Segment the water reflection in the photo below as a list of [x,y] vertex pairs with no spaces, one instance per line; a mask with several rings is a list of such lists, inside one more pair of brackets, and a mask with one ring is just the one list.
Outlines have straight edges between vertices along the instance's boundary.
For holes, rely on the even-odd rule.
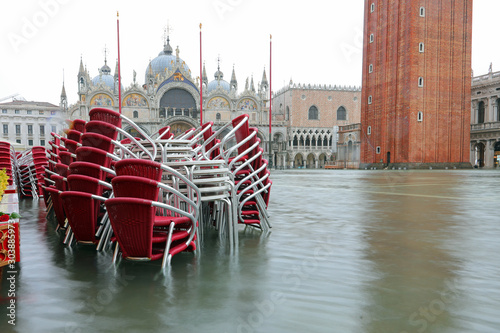
[[[215,232],[206,231],[199,257],[189,253],[175,256],[166,275],[160,274],[160,263],[134,263],[122,261],[116,268],[111,262],[112,252],[98,253],[86,246],[65,247],[61,244],[62,236],[54,231],[56,223],[45,220],[43,203],[22,200],[21,252],[22,262],[18,266],[16,298],[17,323],[15,327],[0,319],[0,332],[167,332],[180,329],[186,332],[364,332],[368,333],[437,332],[500,332],[500,241],[500,225],[498,217],[500,173],[475,171],[420,172],[295,170],[273,173],[273,189],[270,206],[272,233],[264,235],[251,229],[240,229],[240,244],[233,255]],[[5,277],[0,294],[0,317],[6,319],[8,301]]]
[[454,257],[441,246],[447,239],[456,239],[455,226],[457,222],[450,218],[458,208],[456,201],[452,198],[460,195],[456,190],[455,185],[459,180],[459,176],[452,173],[417,173],[408,171],[395,178],[366,177],[367,192],[362,194],[363,199],[370,202],[365,211],[366,230],[365,240],[369,246],[366,250],[366,258],[374,263],[376,278],[366,287],[372,301],[368,310],[372,319],[366,326],[366,332],[443,332],[445,328],[454,326],[453,319],[448,309],[451,302],[451,292],[455,291],[458,277],[455,273],[459,265],[458,259]]

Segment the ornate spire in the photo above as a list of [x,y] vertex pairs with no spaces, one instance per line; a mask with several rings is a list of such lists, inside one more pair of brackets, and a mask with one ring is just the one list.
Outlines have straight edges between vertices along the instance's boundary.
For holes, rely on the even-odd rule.
[[164,30],[164,36],[163,34],[164,42],[164,46],[163,50],[159,55],[165,54],[167,55],[171,55],[173,51],[172,47],[170,45],[169,41],[170,41],[169,37],[171,28],[167,22],[167,26]]
[[64,109],[62,110],[67,110],[67,95],[65,90],[64,79],[64,68],[63,70],[63,82],[61,94],[60,99],[60,107]]
[[116,81],[118,78],[118,59],[117,59],[115,67],[115,72],[114,77]]
[[231,77],[230,86],[231,86],[231,90],[235,90],[236,92],[237,88],[237,81],[235,73],[234,65],[233,63],[233,68]]
[[203,63],[202,79],[202,81],[206,86],[208,83],[208,78],[206,72],[205,63]]
[[255,92],[255,88],[253,78],[253,74],[251,77],[250,90],[253,92]]
[[220,70],[220,57],[219,55],[217,59],[218,63],[217,70],[214,75],[215,79],[219,81],[223,79],[223,74]]
[[267,90],[268,85],[268,81],[267,80],[265,68],[264,69],[263,74],[261,82],[261,86],[265,86]]
[[78,75],[81,76],[79,75],[84,75],[85,73],[85,71],[83,63],[82,57],[81,55],[79,70]]

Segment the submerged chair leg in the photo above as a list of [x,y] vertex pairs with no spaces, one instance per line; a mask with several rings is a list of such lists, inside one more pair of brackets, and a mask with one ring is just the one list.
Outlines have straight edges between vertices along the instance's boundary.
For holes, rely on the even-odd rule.
[[168,266],[170,263],[170,256],[169,252],[171,243],[172,236],[175,224],[176,223],[171,223],[169,226],[169,230],[168,237],[166,243],[164,252],[163,256],[162,265],[162,270],[164,269],[168,261]]
[[63,244],[68,245],[66,246],[71,246],[71,245],[73,238],[73,233],[71,227],[72,226],[68,226],[66,230],[65,238],[64,239]]
[[117,257],[119,252],[119,245],[117,240],[113,256],[113,262],[116,266]]

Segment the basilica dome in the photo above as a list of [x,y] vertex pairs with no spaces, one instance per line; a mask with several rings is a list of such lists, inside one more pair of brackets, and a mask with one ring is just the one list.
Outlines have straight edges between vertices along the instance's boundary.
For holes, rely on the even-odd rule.
[[112,90],[114,90],[115,84],[115,80],[113,76],[111,74],[111,68],[107,65],[107,61],[105,59],[105,65],[100,68],[99,71],[99,75],[94,77],[92,80],[92,84],[97,87],[99,84],[103,84],[103,85],[108,87]]
[[172,53],[173,51],[169,43],[169,39],[167,39],[167,43],[164,45],[164,49],[159,53],[157,57],[150,61],[147,68],[145,73],[146,81],[147,83],[148,74],[152,74],[153,78],[158,74],[164,73],[166,68],[167,70],[172,71],[179,67],[185,72],[189,72],[190,70],[186,63],[182,59],[178,57],[179,49],[178,51],[178,47],[174,56]]
[[227,81],[223,80],[223,73],[222,73],[219,68],[218,70],[214,75],[215,79],[209,82],[207,86],[207,92],[209,93],[217,89],[220,87],[225,91],[228,93],[230,92],[230,85]]

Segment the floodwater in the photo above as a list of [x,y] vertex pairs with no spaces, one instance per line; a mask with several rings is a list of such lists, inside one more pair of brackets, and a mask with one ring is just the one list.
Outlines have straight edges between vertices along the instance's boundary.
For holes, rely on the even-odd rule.
[[67,248],[61,244],[61,236],[54,231],[55,222],[46,220],[43,204],[24,199],[19,205],[22,215],[21,238],[22,260],[15,275],[16,326],[8,325],[7,274],[5,269],[0,297],[0,332],[184,332],[374,332],[389,333],[434,332],[445,333],[500,332],[500,172],[476,170],[410,171],[369,171],[292,170],[274,171],[270,207],[272,233],[266,234],[241,226],[237,251],[231,254],[227,246],[219,241],[215,233],[205,233],[201,254],[183,253],[174,257],[170,268],[165,275],[160,274],[160,262],[140,263],[121,262],[116,268],[111,264],[111,252],[99,253],[82,245]]

